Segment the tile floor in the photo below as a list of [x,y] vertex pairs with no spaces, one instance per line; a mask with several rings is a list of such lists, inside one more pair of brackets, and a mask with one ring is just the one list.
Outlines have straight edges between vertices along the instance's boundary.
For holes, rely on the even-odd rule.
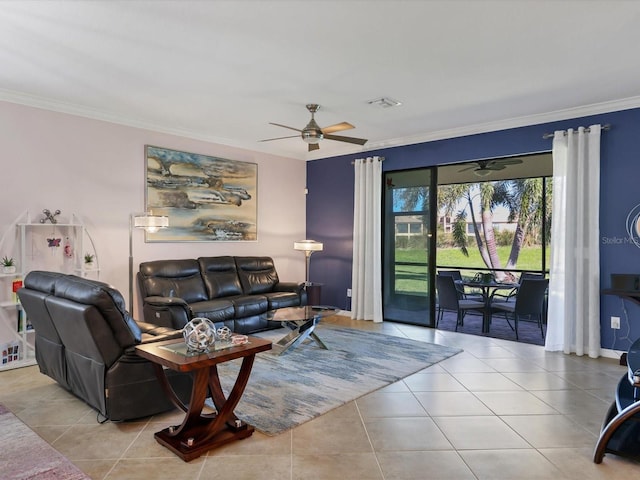
[[152,434],[181,417],[172,413],[134,422],[97,424],[95,412],[37,371],[37,366],[0,372],[0,400],[21,419],[94,479],[212,480],[217,479],[330,479],[447,479],[590,479],[627,480],[640,477],[640,464],[607,454],[601,466],[592,463],[592,454],[602,420],[613,397],[614,387],[625,369],[610,359],[592,359],[545,352],[542,347],[394,323],[375,324],[351,321],[343,317],[332,317],[329,322],[463,348],[464,352],[278,436],[269,437],[256,432],[252,437],[223,447],[187,464],[156,443]]

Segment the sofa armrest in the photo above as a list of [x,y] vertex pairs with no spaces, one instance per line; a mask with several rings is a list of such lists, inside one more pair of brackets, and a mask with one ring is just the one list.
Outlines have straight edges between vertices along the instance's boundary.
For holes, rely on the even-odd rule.
[[138,321],[136,322],[142,333],[142,337],[141,344],[173,339],[183,339],[182,331],[149,323]]
[[275,292],[291,292],[300,294],[303,290],[305,285],[304,281],[300,283],[296,282],[280,282],[275,284],[273,290]]
[[189,304],[183,298],[174,297],[148,296],[143,299],[143,312],[145,322],[159,326],[167,327],[178,330],[183,328],[185,324],[193,318],[193,312]]
[[179,297],[168,297],[154,296],[144,297],[144,303],[156,306],[183,306],[187,308],[189,307],[188,303],[183,299]]

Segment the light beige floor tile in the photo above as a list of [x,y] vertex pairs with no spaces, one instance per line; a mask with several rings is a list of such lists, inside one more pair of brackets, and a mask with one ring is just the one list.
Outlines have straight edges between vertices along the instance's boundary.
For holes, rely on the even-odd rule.
[[486,416],[467,417],[434,417],[434,420],[446,437],[457,450],[478,449],[512,449],[531,448],[529,444],[499,418]]
[[94,460],[75,460],[73,463],[93,480],[103,480],[109,472],[113,469],[117,462],[115,459],[101,460]]
[[561,480],[565,478],[562,472],[537,451],[532,449],[523,449],[519,450],[486,450],[464,451],[459,453],[479,480],[547,480],[551,479]]
[[294,480],[335,480],[339,479],[376,480],[382,480],[382,474],[379,468],[373,453],[363,453],[359,454],[323,455],[294,455],[293,460],[293,474],[291,478]]
[[531,390],[559,390],[576,389],[577,387],[558,375],[550,372],[503,372],[503,375],[518,384],[524,389]]
[[476,478],[457,452],[453,451],[409,451],[407,452],[379,452],[377,456],[383,472],[385,480],[475,480]]
[[571,390],[531,391],[531,393],[563,414],[571,414],[577,412],[589,412],[597,416],[602,415],[603,418],[610,404],[584,391],[577,389]]
[[197,480],[279,480],[291,478],[292,472],[292,459],[291,455],[246,455],[242,456],[224,456],[208,457]]
[[190,480],[197,479],[202,471],[206,460],[202,457],[186,462],[175,456],[171,458],[157,458],[125,459],[118,461],[113,468],[103,479],[107,480]]
[[416,418],[387,418],[371,419],[366,421],[366,428],[375,452],[388,451],[440,450],[453,450],[452,446],[435,424],[431,418],[423,417]]
[[208,456],[255,455],[292,455],[292,431],[290,430],[275,436],[269,436],[256,431],[253,435],[240,441],[232,442],[212,450],[208,452]]
[[525,415],[521,416],[504,416],[500,418],[505,422],[535,448],[583,447],[596,445],[597,437],[568,419],[561,415]]
[[394,392],[374,392],[356,400],[356,403],[362,415],[365,419],[379,417],[400,417],[407,416],[412,417],[427,416],[426,410],[412,393]]
[[584,447],[586,448],[569,448],[539,449],[540,453],[552,462],[555,466],[561,470],[568,479],[573,480],[630,480],[640,477],[640,463],[610,454],[605,455],[602,464],[595,464],[593,461],[593,448]]
[[620,376],[611,375],[600,372],[596,373],[592,371],[582,371],[578,372],[560,372],[556,374],[565,379],[570,383],[581,389],[597,389],[599,388],[610,389],[614,391],[620,380]]
[[384,387],[383,387],[377,391],[380,392],[408,392],[410,391],[408,387],[404,382],[405,381],[398,381]]
[[558,414],[560,413],[530,393],[525,391],[509,391],[507,392],[476,392],[474,395],[498,416],[505,415],[519,415],[542,414]]
[[469,392],[416,392],[415,395],[430,416],[460,416],[469,415],[473,416],[488,415],[493,415],[493,412],[485,405],[473,394]]
[[464,387],[473,392],[490,391],[503,391],[524,390],[520,386],[500,373],[484,373],[457,373],[455,377]]
[[295,428],[292,434],[293,453],[297,455],[313,455],[318,454],[322,455],[344,453],[356,453],[371,452],[371,447],[363,425],[360,419],[343,418],[325,415],[310,421]]
[[73,425],[51,445],[71,460],[102,459],[115,459],[120,458],[142,431],[143,425],[134,423],[122,423],[117,424],[107,423],[101,425]]
[[412,392],[431,391],[465,391],[464,386],[456,380],[455,375],[447,373],[424,374],[420,373],[409,376],[403,380],[406,384]]
[[496,372],[497,371],[476,357],[468,353],[462,352],[464,353],[448,358],[438,364],[447,372],[456,374],[459,373]]
[[538,365],[533,364],[530,360],[521,358],[484,358],[483,362],[502,373],[509,372],[545,372],[543,368]]
[[[516,354],[508,349],[501,346],[473,344],[464,349],[477,358],[490,360],[491,359],[513,359],[518,358]],[[491,363],[487,362],[485,363],[489,364]]]
[[83,402],[76,398],[72,397],[65,400],[43,401],[33,404],[31,406],[20,411],[16,416],[25,423],[29,425],[70,425],[78,422],[89,413],[94,411]]

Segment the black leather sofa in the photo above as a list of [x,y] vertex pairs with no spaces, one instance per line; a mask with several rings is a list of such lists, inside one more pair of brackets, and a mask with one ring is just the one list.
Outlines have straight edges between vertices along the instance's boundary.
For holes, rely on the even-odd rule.
[[[134,353],[137,344],[183,337],[180,331],[134,321],[126,311],[124,300],[118,291],[101,282],[66,274],[42,271],[32,271],[24,278],[24,287],[17,291],[22,306],[35,330],[35,352],[40,371],[54,380],[112,421],[128,420],[155,414],[172,409],[173,405],[166,397],[157,378],[152,364]],[[167,371],[170,382],[180,398],[187,402],[190,396],[192,382],[189,374]]]
[[224,325],[237,333],[246,334],[281,327],[280,323],[266,320],[264,313],[277,308],[306,305],[307,298],[303,283],[280,282],[272,257],[245,257],[219,256],[194,259],[160,260],[141,263],[138,274],[138,282],[143,301],[144,321],[180,330],[193,317],[205,317],[213,321],[218,327]]

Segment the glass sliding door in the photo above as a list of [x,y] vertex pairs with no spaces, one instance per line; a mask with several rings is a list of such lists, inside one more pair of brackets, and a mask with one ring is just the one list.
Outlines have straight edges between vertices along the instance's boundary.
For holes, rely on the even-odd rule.
[[431,217],[435,209],[435,168],[420,169],[385,173],[384,184],[383,291],[383,303],[384,319],[421,325],[433,326],[434,308],[432,300],[434,298],[433,273],[435,245],[432,233],[435,227],[436,219]]

